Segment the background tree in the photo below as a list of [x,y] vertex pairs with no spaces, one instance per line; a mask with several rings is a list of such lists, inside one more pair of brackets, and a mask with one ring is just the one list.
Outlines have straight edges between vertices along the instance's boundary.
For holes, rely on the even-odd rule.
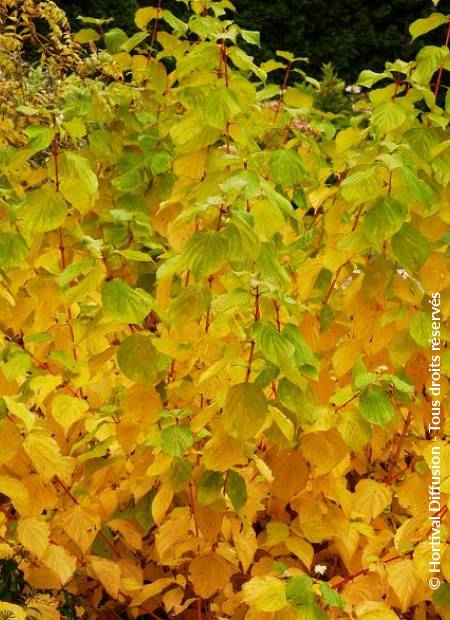
[[[376,0],[369,3],[365,0],[344,0],[340,2],[330,2],[326,0],[275,0],[267,3],[257,0],[235,0],[237,10],[236,21],[243,28],[260,31],[265,48],[258,52],[252,51],[257,61],[268,60],[279,49],[288,49],[296,55],[309,57],[308,73],[319,78],[323,62],[333,62],[338,74],[347,82],[355,81],[360,70],[369,67],[374,70],[382,70],[386,60],[394,60],[398,57],[408,60],[414,57],[419,44],[411,45],[407,26],[414,20],[429,14],[431,3],[427,0]],[[122,28],[129,34],[134,31],[133,15],[138,6],[157,5],[155,0],[57,0],[57,4],[65,10],[75,28],[79,28],[78,15],[97,17],[114,17],[114,26]],[[179,16],[186,15],[186,6],[179,0],[165,0],[163,5]]]

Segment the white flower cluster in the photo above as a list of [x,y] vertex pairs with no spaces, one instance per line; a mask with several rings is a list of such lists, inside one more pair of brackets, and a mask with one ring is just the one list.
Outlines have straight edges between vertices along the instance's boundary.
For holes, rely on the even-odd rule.
[[345,91],[345,92],[354,94],[358,94],[362,92],[362,88],[359,86],[355,84],[350,85],[346,86]]

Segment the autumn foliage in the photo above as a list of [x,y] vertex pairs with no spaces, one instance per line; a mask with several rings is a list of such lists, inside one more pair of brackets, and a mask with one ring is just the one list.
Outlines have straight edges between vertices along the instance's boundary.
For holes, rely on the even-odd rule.
[[[242,46],[259,45],[258,33],[242,30],[231,21],[230,1],[192,0],[188,24],[161,8],[143,8],[136,13],[137,32],[130,38],[106,21],[85,19],[82,30],[72,36],[63,13],[51,1],[3,0],[0,4],[0,324],[1,330],[0,405],[0,618],[22,619],[158,618],[258,620],[319,620],[323,618],[369,620],[450,618],[447,494],[450,490],[450,433],[445,418],[450,360],[446,347],[450,309],[449,232],[450,179],[449,100],[444,83],[450,64],[449,46],[424,46],[414,62],[388,62],[384,73],[363,72],[358,83],[368,91],[346,115],[316,110],[306,63],[286,52],[258,67]],[[428,505],[432,445],[441,447],[442,586],[433,594],[428,585],[430,555]],[[442,428],[430,434],[431,303],[439,293],[441,318]],[[441,27],[444,41],[449,17],[436,12],[410,26],[413,38]],[[269,77],[282,72],[281,87]]]

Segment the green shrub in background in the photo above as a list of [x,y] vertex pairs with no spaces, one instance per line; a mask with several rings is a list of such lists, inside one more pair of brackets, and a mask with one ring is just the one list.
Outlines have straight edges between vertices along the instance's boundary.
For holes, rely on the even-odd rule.
[[325,112],[331,112],[336,114],[350,111],[351,107],[351,101],[349,96],[345,94],[346,85],[344,81],[340,79],[336,72],[332,63],[325,63],[322,68],[322,77],[320,81],[319,89],[315,97],[315,106],[319,109]]
[[[235,5],[237,10],[236,21],[242,28],[260,31],[265,48],[256,53],[252,50],[258,62],[273,57],[276,49],[290,49],[296,55],[309,56],[308,74],[320,77],[322,64],[332,61],[337,72],[346,82],[354,82],[360,70],[369,67],[375,70],[382,70],[386,59],[394,60],[398,57],[412,60],[420,44],[411,45],[407,25],[416,19],[429,14],[430,1],[424,0],[393,0],[387,1],[345,0],[336,3],[323,0],[276,0],[265,2],[258,0],[236,0]],[[158,0],[57,0],[57,4],[65,10],[74,26],[78,27],[76,20],[77,15],[88,15],[92,17],[114,17],[114,26],[122,28],[130,34],[134,31],[133,16],[137,6],[156,5]],[[183,0],[163,0],[163,6],[181,17],[186,16],[187,10]]]

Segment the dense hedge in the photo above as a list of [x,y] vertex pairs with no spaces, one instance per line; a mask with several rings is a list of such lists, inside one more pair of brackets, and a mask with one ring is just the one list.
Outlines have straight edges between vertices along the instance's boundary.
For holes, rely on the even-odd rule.
[[[265,44],[258,60],[267,59],[278,49],[288,49],[299,55],[306,55],[310,57],[309,73],[318,77],[322,63],[332,61],[338,72],[348,83],[354,81],[360,70],[370,67],[374,70],[381,70],[386,60],[398,58],[410,59],[418,49],[410,45],[408,26],[412,21],[429,13],[431,2],[427,0],[392,0],[388,1],[346,0],[331,3],[327,0],[275,0],[268,2],[257,0],[236,0],[235,5],[238,10],[237,23],[246,28],[260,31]],[[121,27],[130,32],[134,31],[133,14],[137,7],[156,4],[154,0],[57,0],[58,4],[65,9],[74,24],[78,14],[96,17],[113,16],[115,26]],[[184,4],[178,0],[166,0],[163,5],[178,14],[185,12]]]

